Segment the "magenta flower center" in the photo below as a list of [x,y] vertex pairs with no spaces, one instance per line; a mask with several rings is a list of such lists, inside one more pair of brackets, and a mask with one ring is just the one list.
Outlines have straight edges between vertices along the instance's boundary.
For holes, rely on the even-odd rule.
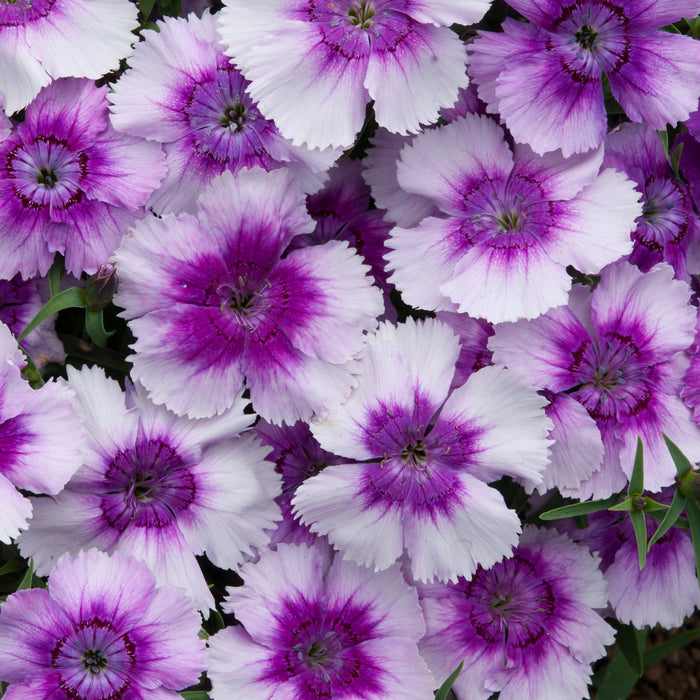
[[216,290],[220,300],[220,310],[224,313],[232,314],[244,329],[251,331],[255,330],[256,326],[251,318],[260,308],[264,308],[266,302],[261,291],[266,287],[266,283],[261,284],[259,280],[249,278],[239,277],[237,282],[226,282],[219,285]]
[[516,553],[513,558],[505,560],[488,570],[479,569],[467,587],[467,596],[474,601],[471,613],[471,621],[477,634],[489,642],[501,642],[507,645],[528,646],[547,633],[547,621],[553,614],[555,606],[554,596],[550,585],[539,577],[533,564]]
[[12,149],[7,156],[7,170],[14,182],[16,194],[28,208],[35,209],[50,207],[53,211],[67,208],[82,198],[81,184],[87,173],[87,158],[83,152],[73,153],[67,144],[50,136],[40,136],[32,143],[28,145],[21,144]]
[[269,169],[274,163],[263,146],[276,130],[272,123],[264,118],[245,91],[248,83],[236,69],[228,66],[228,58],[221,57],[227,67],[219,67],[211,78],[194,84],[183,108],[184,118],[191,128],[195,151],[222,166],[248,166],[246,158],[255,157],[255,163]]
[[71,634],[58,640],[51,654],[51,666],[61,673],[61,687],[69,697],[79,700],[105,700],[121,697],[124,691],[128,689],[130,672],[135,663],[135,648],[127,634],[119,634],[110,622],[96,618],[81,621]]
[[195,498],[196,484],[187,462],[170,446],[159,440],[152,439],[139,442],[131,449],[119,452],[110,463],[104,478],[103,512],[106,519],[112,527],[122,530],[131,524],[138,526],[160,526],[172,522],[178,513],[188,508]]
[[51,10],[55,0],[2,0],[0,3],[0,27],[5,26],[18,26],[42,17],[46,16]]

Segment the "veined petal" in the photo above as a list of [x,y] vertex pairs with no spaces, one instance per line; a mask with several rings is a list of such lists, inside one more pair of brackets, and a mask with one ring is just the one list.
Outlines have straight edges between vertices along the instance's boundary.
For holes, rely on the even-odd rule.
[[437,119],[441,108],[452,106],[457,101],[459,88],[467,88],[468,80],[465,71],[466,52],[463,44],[456,35],[446,27],[436,27],[432,25],[418,25],[411,22],[405,28],[406,33],[398,33],[398,27],[392,27],[397,33],[393,37],[384,27],[381,35],[372,40],[372,51],[370,55],[364,84],[371,98],[375,100],[374,109],[378,123],[391,131],[403,134],[419,132],[421,124],[434,123]]

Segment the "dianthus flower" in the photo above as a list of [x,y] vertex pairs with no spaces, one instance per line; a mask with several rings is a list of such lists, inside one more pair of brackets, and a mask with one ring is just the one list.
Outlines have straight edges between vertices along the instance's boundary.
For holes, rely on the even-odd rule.
[[[689,531],[674,526],[648,550],[644,567],[640,570],[638,548],[632,523],[628,513],[599,512],[589,515],[589,527],[580,530],[574,526],[566,527],[569,536],[587,546],[601,558],[601,569],[607,583],[610,607],[615,618],[625,624],[631,624],[639,628],[660,625],[666,628],[679,627],[700,603],[700,590],[696,573],[692,541]],[[670,505],[674,490],[670,488],[652,495],[653,499]],[[646,515],[648,542],[660,522]]]
[[612,94],[632,121],[645,122],[656,130],[686,119],[697,107],[700,90],[700,45],[690,37],[659,30],[682,17],[695,17],[700,10],[699,0],[666,0],[662,2],[638,0],[512,0],[508,4],[530,20],[527,24],[507,17],[499,33],[481,31],[470,47],[469,72],[478,86],[479,95],[491,112],[499,114],[516,141],[529,144],[535,152],[540,153],[561,149],[564,157],[598,147],[606,136],[607,122],[603,86],[606,77]]
[[693,208],[693,202],[688,186],[676,178],[657,132],[646,124],[625,123],[606,137],[603,167],[610,167],[626,173],[628,177],[637,183],[637,190],[642,193],[642,213],[632,234],[634,248],[628,259],[646,273],[655,263],[668,262],[674,268],[676,278],[685,280],[689,273],[700,271],[700,224]]
[[273,697],[313,700],[321,697],[336,700],[354,700],[358,698],[400,698],[404,700],[425,700],[433,695],[433,680],[417,651],[417,643],[425,630],[415,590],[406,585],[398,566],[376,574],[336,557],[328,568],[324,554],[318,547],[310,548],[281,544],[277,550],[264,553],[257,564],[244,564],[240,572],[246,584],[241,587],[228,589],[228,600],[222,605],[225,612],[234,613],[243,626],[226,628],[210,638],[208,675],[212,682],[212,700],[228,700],[235,697],[263,700]]
[[117,133],[110,126],[108,116],[107,87],[98,88],[89,80],[67,79],[55,82],[43,89],[25,111],[25,118],[0,145],[0,278],[9,279],[19,272],[25,278],[37,273],[46,274],[57,252],[64,254],[66,269],[79,276],[83,271],[94,272],[114,251],[130,225],[138,218],[146,215],[144,204],[165,173],[159,145]]
[[495,323],[538,316],[550,308],[565,304],[571,280],[565,269],[570,264],[583,272],[593,273],[632,250],[629,235],[641,210],[633,182],[614,170],[599,171],[603,156],[602,149],[564,160],[560,153],[537,156],[525,145],[509,146],[502,128],[490,118],[472,114],[442,127],[422,133],[403,149],[397,177],[404,191],[430,198],[440,210],[440,215],[426,218],[413,228],[394,228],[386,245],[394,250],[386,257],[395,274],[390,278],[411,306],[463,312]]
[[[273,122],[263,116],[247,92],[249,84],[224,54],[217,37],[215,17],[207,12],[200,19],[193,15],[186,19],[167,18],[157,23],[158,31],[143,31],[144,40],[137,45],[129,63],[130,67],[116,83],[109,98],[112,102],[112,125],[121,132],[163,143],[168,172],[161,186],[148,202],[159,213],[178,213],[195,210],[198,196],[211,179],[225,170],[234,172],[257,165],[267,170],[285,166],[290,168],[308,190],[317,189],[322,182],[324,173],[341,153],[330,150],[323,152],[294,146],[280,135]],[[186,60],[175,60],[173,56],[186,56]]]
[[279,479],[265,456],[268,452],[249,433],[236,437],[252,418],[243,413],[244,400],[239,400],[234,408],[218,418],[197,421],[179,417],[150,403],[136,387],[126,394],[98,368],[76,371],[68,367],[69,385],[77,393],[76,407],[83,418],[87,440],[83,465],[56,499],[34,499],[34,517],[19,543],[23,556],[35,558],[37,572],[47,574],[60,553],[95,547],[105,551],[132,554],[147,563],[160,583],[182,587],[203,611],[213,606],[213,599],[194,556],[206,553],[211,562],[222,568],[235,568],[254,547],[262,547],[270,541],[264,530],[273,528],[280,512],[273,499],[279,494]]
[[145,385],[152,400],[193,417],[213,416],[230,406],[246,382],[255,411],[271,422],[309,420],[314,413],[323,414],[346,398],[355,380],[347,363],[364,345],[364,331],[376,328],[376,318],[383,310],[381,295],[366,276],[367,268],[345,242],[333,241],[300,249],[281,257],[295,235],[313,232],[315,225],[304,207],[304,196],[287,170],[254,170],[218,175],[200,197],[197,217],[187,214],[140,221],[116,255],[121,290],[114,301],[123,308],[136,337],[133,376]]
[[587,287],[576,285],[569,295],[569,306],[555,308],[535,320],[498,325],[489,343],[495,364],[506,366],[536,386],[557,394],[563,393],[582,404],[599,429],[605,450],[601,466],[577,493],[582,499],[591,495],[601,498],[623,489],[631,473],[639,435],[644,444],[645,488],[654,491],[673,482],[677,472],[661,435],[667,434],[693,462],[700,459],[700,430],[679,398],[684,370],[689,362],[684,352],[694,340],[695,309],[689,305],[690,289],[685,282],[674,280],[672,268],[663,262],[644,274],[628,262],[622,261],[603,269],[600,282],[591,294]]
[[497,691],[501,700],[553,698],[560,700],[579,700],[587,697],[592,662],[605,655],[605,646],[614,642],[614,631],[595,610],[606,606],[606,587],[598,566],[599,562],[587,549],[552,531],[540,530],[530,526],[525,528],[514,555],[488,569],[480,567],[470,581],[418,586],[427,627],[426,635],[418,647],[437,681],[442,683],[462,660],[465,666],[452,688],[459,700],[484,700]]
[[94,80],[119,67],[120,60],[128,55],[136,38],[132,32],[138,25],[136,4],[125,0],[7,0],[0,3],[0,103],[4,95],[4,106],[7,113],[11,114],[27,106],[40,90],[54,79],[64,77],[82,77]]
[[372,99],[377,122],[394,133],[417,133],[421,125],[437,121],[440,108],[450,106],[458,99],[458,90],[469,84],[465,71],[466,52],[461,40],[448,28],[452,23],[470,24],[481,19],[490,4],[485,0],[449,0],[440,3],[411,0],[294,0],[266,0],[253,5],[245,0],[228,0],[220,14],[220,32],[228,54],[251,82],[250,93],[265,116],[274,120],[281,132],[295,143],[307,143],[311,146],[350,146],[364,122],[367,103]]
[[61,385],[51,382],[33,391],[20,373],[26,363],[14,337],[4,324],[0,323],[0,455],[0,492],[2,500],[0,511],[0,540],[7,543],[19,534],[20,529],[26,528],[32,509],[31,501],[18,492],[17,488],[40,494],[57,494],[80,466],[82,440],[80,436],[80,423],[71,403],[71,392]]
[[545,400],[503,368],[485,367],[471,374],[464,385],[449,393],[460,349],[458,339],[448,326],[432,319],[395,326],[384,323],[370,340],[361,361],[359,385],[347,402],[324,421],[311,423],[312,432],[323,448],[346,458],[345,463],[329,466],[300,485],[292,502],[297,516],[315,532],[326,536],[345,558],[379,570],[388,568],[407,551],[414,578],[421,580],[456,580],[458,575],[471,576],[479,564],[489,566],[508,554],[519,539],[520,520],[489,483],[509,475],[530,489],[540,482],[549,456],[546,432],[551,426],[543,411]]
[[8,700],[176,700],[181,697],[176,691],[196,683],[204,668],[205,648],[198,636],[201,621],[193,603],[179,590],[166,586],[157,588],[154,576],[141,561],[119,554],[111,556],[93,549],[78,554],[74,560],[67,554],[58,561],[50,577],[48,590],[36,588],[12,593],[0,607],[0,679],[11,683],[3,697]]

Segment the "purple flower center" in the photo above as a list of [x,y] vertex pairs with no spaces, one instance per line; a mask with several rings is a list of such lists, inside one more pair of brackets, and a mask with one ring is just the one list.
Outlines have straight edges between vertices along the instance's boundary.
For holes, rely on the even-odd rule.
[[42,209],[48,207],[52,210],[60,210],[68,208],[82,198],[81,184],[87,173],[87,156],[81,151],[75,153],[69,148],[68,144],[51,136],[39,136],[31,143],[27,145],[21,143],[11,149],[7,156],[6,169],[14,183],[16,194],[27,208],[34,209]]
[[109,621],[94,618],[81,621],[71,633],[58,640],[51,654],[51,667],[59,671],[61,678],[60,688],[65,692],[67,697],[77,700],[105,700],[121,697],[130,685],[129,677],[136,660],[135,647],[126,633],[120,634]]
[[0,27],[7,26],[17,26],[25,24],[47,15],[51,10],[55,0],[0,0]]
[[618,71],[629,60],[628,20],[624,9],[607,0],[594,0],[587,2],[576,2],[563,8],[562,14],[554,24],[555,34],[550,35],[547,45],[549,50],[555,51],[562,56],[564,69],[578,82],[585,82],[591,79],[600,79],[601,70],[609,73]]
[[672,243],[679,244],[686,236],[692,211],[680,184],[670,178],[657,178],[652,176],[645,182],[644,191],[645,199],[641,218],[637,220],[639,226],[633,237],[651,250],[662,252],[666,244]]
[[232,314],[245,330],[254,331],[256,327],[252,318],[260,308],[265,308],[266,303],[262,290],[268,285],[267,280],[261,284],[260,280],[240,276],[236,283],[230,282],[225,282],[219,285],[216,290],[220,300],[220,310],[224,313]]
[[265,144],[277,134],[275,125],[263,117],[245,90],[249,84],[236,69],[228,65],[228,59],[221,54],[219,67],[211,78],[194,84],[183,109],[184,117],[191,128],[196,152],[224,166],[251,167],[256,164],[267,169],[274,167],[274,160],[268,155]]
[[103,513],[111,527],[122,530],[131,524],[138,526],[160,527],[170,524],[178,513],[188,508],[195,498],[196,484],[188,464],[177,451],[161,440],[152,439],[140,441],[131,449],[119,452],[108,466],[104,479]]
[[517,553],[510,559],[505,560],[486,570],[480,568],[467,586],[466,594],[469,600],[473,601],[470,616],[472,625],[477,634],[489,643],[502,643],[508,646],[530,646],[547,633],[548,620],[554,613],[555,603],[551,586],[538,575],[535,566]]

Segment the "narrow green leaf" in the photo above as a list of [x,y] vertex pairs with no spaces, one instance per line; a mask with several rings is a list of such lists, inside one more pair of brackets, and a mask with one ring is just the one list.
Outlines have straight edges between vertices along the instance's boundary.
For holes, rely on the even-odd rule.
[[677,179],[681,179],[679,167],[680,167],[680,161],[682,154],[684,144],[680,143],[672,152],[670,158],[671,166],[674,174]]
[[629,696],[639,678],[619,650],[613,653],[609,663],[597,677],[594,677],[594,685],[597,691],[595,696],[596,700],[624,700]]
[[555,491],[540,508],[526,518],[526,523],[536,523],[541,513],[545,512],[559,506],[563,501],[563,499],[559,492]]
[[642,494],[644,483],[643,464],[643,445],[640,437],[638,437],[637,446],[632,474],[630,480],[628,491],[628,494]]
[[29,563],[29,567],[27,571],[18,586],[17,590],[24,590],[32,588],[32,583],[34,572],[34,567],[33,560],[34,559],[30,558]]
[[70,308],[85,308],[85,303],[82,296],[82,290],[76,286],[59,293],[54,296],[43,306],[17,339],[19,343],[33,330],[44,321],[54,314],[62,310]]
[[700,637],[700,628],[696,628],[677,635],[665,642],[654,647],[643,654],[643,658],[644,666],[647,667],[659,661],[671,653],[694,641]]
[[155,4],[156,0],[138,0],[138,6],[143,16],[144,20],[147,20],[150,15]]
[[24,569],[24,563],[17,560],[13,560],[0,567],[0,576],[10,573],[15,573]]
[[627,498],[622,502],[616,505],[609,508],[608,510],[613,511],[630,511],[634,510],[635,506],[635,498]]
[[605,510],[616,504],[619,500],[617,495],[609,498],[597,500],[580,502],[557,508],[543,513],[539,516],[541,520],[548,521],[581,515],[585,515]]
[[643,509],[645,513],[649,514],[656,511],[667,510],[669,506],[656,501],[649,497],[644,497],[643,499],[644,505]]
[[50,292],[50,296],[54,297],[59,293],[60,283],[65,271],[63,256],[57,255],[48,273]]
[[691,499],[686,499],[685,510],[689,523],[696,564],[696,574],[700,580],[700,508],[696,502]]
[[464,664],[463,660],[456,669],[449,676],[436,693],[435,700],[446,700],[449,692],[451,690],[454,683],[460,674]]
[[686,499],[677,491],[675,491],[671,505],[657,529],[651,538],[648,545],[648,550],[676,523],[686,504]]
[[633,625],[617,625],[616,641],[617,648],[622,654],[633,671],[639,678],[643,673],[644,668],[643,657],[643,648],[646,638],[646,630],[637,630]]
[[207,691],[181,691],[179,694],[187,700],[209,700],[209,695]]
[[86,308],[85,325],[87,333],[95,344],[103,348],[107,346],[107,341],[110,336],[114,334],[114,331],[107,332],[104,327],[103,316],[103,310],[92,311]]
[[225,622],[222,615],[218,610],[214,610],[212,614],[212,618],[214,619],[216,626],[217,631],[225,628]]
[[690,462],[675,444],[663,433],[663,437],[676,467],[679,476],[682,477],[687,473],[692,470],[692,466]]
[[669,146],[668,133],[666,129],[657,131],[663,146],[666,157],[668,157],[669,153]]
[[639,559],[639,569],[642,570],[645,564],[647,551],[647,538],[646,517],[643,511],[630,511],[630,516],[634,530]]

